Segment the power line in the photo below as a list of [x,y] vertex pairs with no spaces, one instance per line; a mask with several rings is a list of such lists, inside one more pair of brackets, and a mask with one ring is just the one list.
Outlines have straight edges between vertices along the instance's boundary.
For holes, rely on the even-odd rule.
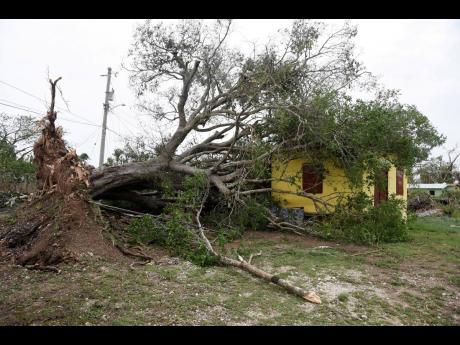
[[26,109],[12,105],[11,105],[4,103],[0,102],[0,104],[5,106],[13,108],[24,111],[34,113],[39,115],[43,115],[44,114],[35,111]]
[[116,116],[120,123],[121,123],[126,126],[125,127],[133,136],[135,136],[134,132],[129,128],[128,123],[129,122],[124,122],[121,117],[122,116],[120,116],[116,113],[112,111],[112,115],[113,114]]
[[41,98],[30,93],[26,91],[8,83],[0,80],[0,84],[1,83],[8,86],[13,88],[21,92],[39,100],[43,102],[43,101],[47,102]]
[[[25,106],[23,105],[17,104],[21,106],[20,107],[0,102],[0,104],[13,108],[24,111],[34,113],[38,115],[43,116],[43,113],[41,113]],[[61,116],[59,118],[62,120],[87,125],[100,127],[102,126],[94,124],[88,123],[86,123],[78,121],[67,119]],[[4,100],[4,101],[9,102],[11,101]]]
[[98,128],[96,128],[90,135],[74,148],[78,148],[80,147],[87,142],[90,138],[94,136],[94,134],[96,134],[98,130]]
[[123,112],[119,112],[121,111],[117,110],[119,115],[124,119],[125,119],[126,122],[132,126],[132,127],[137,129],[138,125],[135,125],[132,121],[131,123],[132,116],[127,114],[128,113]]
[[[45,103],[46,105],[46,100],[43,99],[24,90],[9,83],[0,80],[0,84],[1,83],[8,86],[13,88],[23,93],[41,101]],[[65,109],[59,106],[56,106],[56,108],[75,116],[86,121],[90,123],[91,122],[84,117],[73,112],[68,109]]]
[[[9,107],[28,112],[34,113],[38,115],[43,116],[43,113],[38,112],[31,109],[26,109],[27,107],[23,105],[20,105],[21,107],[16,106],[7,104],[2,102],[0,102],[0,104]],[[62,117],[62,115],[58,118],[61,120],[75,123],[80,124],[96,127],[101,127],[103,126],[95,124],[68,119],[64,117]],[[123,136],[117,132],[107,127],[107,131],[108,130],[112,132],[122,138]],[[5,100],[5,101],[10,102],[10,101]]]
[[35,112],[39,112],[39,111],[35,109],[28,106],[27,106],[17,103],[4,99],[0,99],[0,101],[6,102],[10,104],[24,108],[31,110]]

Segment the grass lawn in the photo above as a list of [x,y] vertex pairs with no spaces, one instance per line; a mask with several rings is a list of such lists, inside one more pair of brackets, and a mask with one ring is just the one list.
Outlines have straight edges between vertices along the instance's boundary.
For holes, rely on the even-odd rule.
[[371,247],[342,244],[275,232],[249,232],[240,240],[229,246],[226,250],[238,250],[243,256],[260,251],[262,255],[252,259],[255,265],[295,282],[306,289],[314,290],[324,302],[319,305],[310,304],[274,285],[262,281],[234,268],[222,267],[210,267],[202,268],[181,260],[165,257],[161,265],[131,266],[125,263],[107,262],[90,255],[80,264],[62,265],[62,273],[31,271],[4,263],[0,265],[0,325],[272,325],[452,325],[460,325],[460,220],[430,217],[410,221],[410,241]]

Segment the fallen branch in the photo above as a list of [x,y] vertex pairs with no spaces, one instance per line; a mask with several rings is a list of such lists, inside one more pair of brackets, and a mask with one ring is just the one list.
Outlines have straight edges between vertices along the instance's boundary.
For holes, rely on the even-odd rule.
[[222,264],[239,268],[246,271],[255,276],[280,286],[292,293],[312,303],[320,304],[321,300],[315,292],[311,291],[307,291],[301,288],[295,286],[286,280],[280,278],[276,275],[270,274],[254,266],[247,262],[239,255],[239,261],[219,254],[215,251],[207,237],[205,236],[203,228],[200,221],[200,215],[209,192],[209,181],[208,183],[208,188],[202,200],[201,205],[196,214],[195,219],[198,226],[199,235],[210,253],[217,257],[218,261]]
[[249,258],[248,262],[250,265],[253,258],[254,257],[263,255],[262,254],[261,250],[260,252],[255,254],[251,254]]

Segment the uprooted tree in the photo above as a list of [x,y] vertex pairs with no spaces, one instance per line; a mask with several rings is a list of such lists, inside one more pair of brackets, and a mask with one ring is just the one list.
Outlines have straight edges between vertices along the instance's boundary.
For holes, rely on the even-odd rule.
[[[45,190],[65,182],[54,180],[50,176],[65,176],[67,181],[78,181],[81,188],[95,200],[116,200],[138,205],[156,215],[155,226],[159,229],[174,231],[179,225],[191,234],[190,241],[223,264],[241,268],[257,276],[280,285],[312,302],[320,301],[316,295],[293,286],[289,282],[262,271],[240,256],[237,260],[220,254],[211,244],[201,220],[204,213],[218,205],[223,212],[218,226],[231,229],[231,218],[240,210],[257,204],[269,225],[299,232],[303,227],[280,221],[260,200],[260,196],[271,192],[270,159],[279,154],[287,160],[300,150],[319,162],[327,157],[344,168],[354,182],[360,183],[364,171],[378,171],[380,158],[384,156],[400,167],[409,167],[428,156],[430,149],[444,141],[425,117],[414,107],[399,104],[396,92],[380,90],[373,101],[355,101],[346,93],[357,86],[373,88],[373,80],[354,56],[353,39],[357,30],[348,24],[332,32],[323,24],[301,20],[295,21],[291,29],[284,31],[280,42],[267,45],[247,55],[230,45],[231,21],[217,21],[211,26],[198,21],[183,21],[174,26],[146,22],[137,28],[130,54],[130,65],[125,68],[131,72],[131,82],[138,95],[141,109],[151,115],[157,125],[154,135],[161,135],[154,148],[137,161],[138,155],[130,155],[134,159],[117,160],[118,164],[90,172],[79,163],[74,151],[58,144],[50,150],[48,140],[59,142],[61,135],[54,127],[55,113],[52,107],[42,136],[36,145],[35,160],[39,167],[39,180]],[[201,188],[190,197],[184,187],[193,176],[199,176]],[[69,190],[60,189],[64,198],[75,197],[73,184]],[[302,192],[301,196],[327,205],[327,201],[319,199],[314,195]],[[74,179],[56,172],[61,166],[72,172]],[[166,125],[171,131],[160,131],[158,127]]]

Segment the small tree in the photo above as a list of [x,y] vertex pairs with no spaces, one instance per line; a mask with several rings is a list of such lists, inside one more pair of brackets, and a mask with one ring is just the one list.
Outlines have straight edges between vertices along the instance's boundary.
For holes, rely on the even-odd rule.
[[34,167],[31,163],[31,153],[33,149],[33,143],[38,138],[39,132],[36,121],[31,116],[12,116],[2,113],[0,116],[0,172],[9,172],[18,175],[25,173],[30,173],[35,171]]

